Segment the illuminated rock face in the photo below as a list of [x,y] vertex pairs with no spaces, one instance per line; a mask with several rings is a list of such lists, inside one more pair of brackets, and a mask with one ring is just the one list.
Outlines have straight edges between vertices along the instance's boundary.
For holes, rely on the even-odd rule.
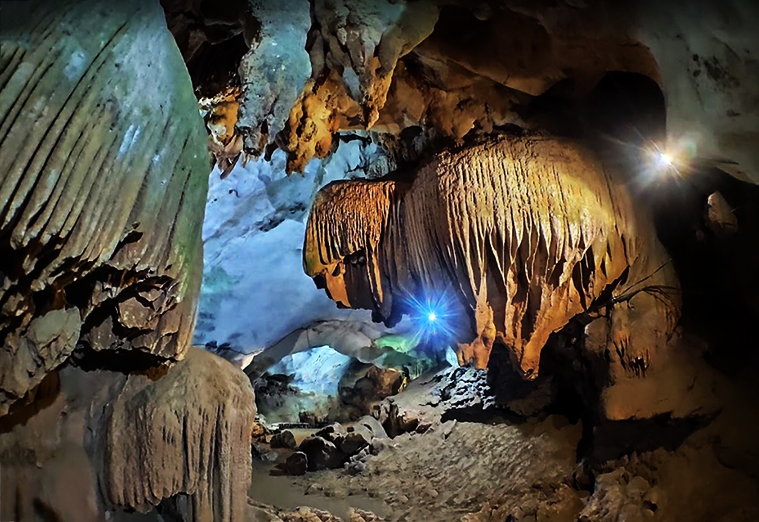
[[0,22],[0,383],[0,469],[3,482],[0,519],[29,519],[35,513],[58,520],[103,520],[103,509],[149,509],[159,503],[179,513],[182,520],[242,520],[250,469],[250,425],[255,414],[254,397],[247,377],[223,360],[195,348],[189,353],[202,267],[201,231],[209,165],[206,136],[187,70],[157,0],[128,1],[74,0],[2,3]]
[[[164,0],[171,28],[190,64],[203,39],[217,41],[243,33],[249,49],[229,58],[240,66],[239,119],[227,105],[222,111],[228,130],[236,120],[235,138],[218,158],[246,153],[256,155],[273,146],[288,152],[288,171],[302,171],[310,159],[329,156],[336,132],[369,129],[398,136],[403,129],[418,126],[455,140],[469,134],[490,134],[494,128],[510,124],[534,130],[567,123],[549,112],[543,102],[561,100],[567,107],[584,98],[608,72],[640,75],[659,87],[665,98],[670,142],[742,179],[759,182],[759,155],[755,149],[757,101],[753,87],[759,79],[755,61],[759,46],[754,29],[759,18],[759,4],[750,0],[711,2],[636,0],[629,2],[455,2],[443,0],[284,0],[277,2],[231,1],[220,7]],[[202,67],[214,71],[213,62]]]
[[322,189],[310,213],[304,249],[304,268],[341,305],[372,309],[382,320],[391,321],[407,311],[408,296],[455,295],[460,361],[485,366],[495,340],[508,346],[515,364],[527,378],[537,376],[541,350],[551,333],[560,329],[580,313],[606,314],[609,326],[608,349],[627,373],[644,373],[658,349],[663,348],[678,316],[677,281],[653,230],[626,192],[624,181],[579,144],[568,139],[540,138],[502,138],[454,152],[441,153],[419,170],[410,185],[389,180],[336,182]]
[[0,351],[0,414],[77,350],[132,352],[156,364],[182,359],[191,337],[202,264],[201,229],[208,163],[206,138],[188,75],[157,1],[130,2],[128,7],[85,1],[67,3],[41,2],[39,6],[3,5],[0,69]]

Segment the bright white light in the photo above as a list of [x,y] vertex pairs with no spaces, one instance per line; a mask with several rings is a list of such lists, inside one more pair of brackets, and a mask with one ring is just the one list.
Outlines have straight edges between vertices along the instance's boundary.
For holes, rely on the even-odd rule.
[[672,166],[673,162],[671,156],[665,153],[661,152],[659,155],[658,159],[660,163],[661,164],[667,166]]
[[435,313],[433,312],[428,315],[428,319],[431,323],[432,322],[436,321],[437,317]]

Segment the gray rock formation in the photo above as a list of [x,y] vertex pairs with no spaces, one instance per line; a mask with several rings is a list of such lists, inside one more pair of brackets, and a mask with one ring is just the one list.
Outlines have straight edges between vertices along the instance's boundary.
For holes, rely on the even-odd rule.
[[149,510],[160,504],[166,517],[182,520],[242,520],[250,471],[250,438],[256,407],[248,378],[228,363],[196,348],[189,351],[202,266],[201,228],[207,185],[208,159],[206,136],[188,74],[157,0],[115,3],[98,0],[3,3],[0,23],[0,350],[0,458],[3,484],[0,519],[29,520],[35,517],[67,521],[102,520],[105,510]]
[[0,320],[0,414],[75,352],[132,352],[150,364],[180,360],[187,348],[193,328],[202,257],[200,230],[206,187],[207,159],[206,138],[186,69],[156,1],[142,0],[119,6],[93,0],[64,2],[9,3],[3,6],[0,99]]

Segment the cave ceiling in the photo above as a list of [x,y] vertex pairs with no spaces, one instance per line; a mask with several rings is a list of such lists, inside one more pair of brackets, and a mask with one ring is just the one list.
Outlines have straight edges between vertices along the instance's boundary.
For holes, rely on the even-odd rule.
[[168,24],[183,52],[198,94],[206,98],[206,117],[216,158],[228,171],[240,154],[258,156],[279,148],[288,153],[288,171],[302,171],[309,159],[327,157],[334,149],[337,132],[373,131],[386,140],[413,126],[440,140],[456,143],[469,136],[498,132],[506,128],[545,129],[562,134],[581,133],[584,117],[582,106],[595,103],[591,95],[608,72],[641,75],[660,88],[666,103],[667,141],[693,160],[707,161],[743,180],[759,181],[759,157],[751,145],[757,137],[755,84],[759,83],[758,48],[750,22],[759,15],[756,3],[744,0],[726,2],[580,1],[486,1],[290,0],[282,2],[237,0],[220,7],[211,2],[164,2]]

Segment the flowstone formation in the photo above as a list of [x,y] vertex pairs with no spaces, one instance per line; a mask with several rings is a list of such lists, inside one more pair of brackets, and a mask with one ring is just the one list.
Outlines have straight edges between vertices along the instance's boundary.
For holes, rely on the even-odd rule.
[[191,348],[184,359],[159,378],[154,374],[125,375],[119,372],[90,371],[68,366],[51,374],[37,394],[39,413],[32,415],[34,404],[1,419],[0,452],[3,488],[0,503],[0,516],[4,520],[33,520],[34,514],[45,513],[51,520],[74,521],[99,521],[106,511],[136,510],[143,513],[158,507],[166,520],[206,522],[243,520],[251,466],[251,428],[255,415],[253,394],[247,377],[224,360],[197,348]]
[[185,354],[193,328],[202,259],[201,227],[207,168],[206,138],[188,76],[157,2],[142,1],[106,8],[93,0],[64,3],[44,2],[3,4],[0,70],[0,316],[0,414],[42,380],[45,375],[76,353],[132,353],[149,365],[177,361]]
[[304,268],[342,306],[372,309],[378,318],[391,322],[409,311],[409,296],[450,295],[457,303],[451,313],[461,363],[472,361],[484,368],[495,341],[506,344],[515,364],[528,379],[537,377],[541,351],[549,336],[581,313],[603,314],[608,322],[607,352],[626,373],[643,375],[666,344],[679,314],[677,279],[652,228],[627,193],[620,173],[600,164],[593,154],[573,140],[546,137],[526,138],[508,137],[438,155],[419,170],[411,184],[387,180],[333,183],[320,192],[310,214],[304,248]]
[[202,266],[201,230],[209,164],[206,135],[186,68],[157,0],[141,0],[118,3],[95,0],[3,2],[0,11],[0,358],[0,458],[3,483],[0,516],[4,520],[103,520],[106,511],[149,510],[159,504],[167,520],[242,520],[250,468],[250,428],[256,411],[248,377],[225,361],[198,350],[189,351]]
[[109,402],[102,406],[102,416],[94,428],[99,436],[92,441],[94,459],[98,464],[98,475],[104,502],[110,508],[131,508],[145,513],[161,503],[162,510],[179,520],[229,522],[240,519],[245,509],[247,487],[251,471],[251,429],[256,413],[251,387],[247,377],[223,360],[198,348],[191,348],[186,358],[171,369],[167,376],[153,382],[148,376],[132,376],[123,382]]

